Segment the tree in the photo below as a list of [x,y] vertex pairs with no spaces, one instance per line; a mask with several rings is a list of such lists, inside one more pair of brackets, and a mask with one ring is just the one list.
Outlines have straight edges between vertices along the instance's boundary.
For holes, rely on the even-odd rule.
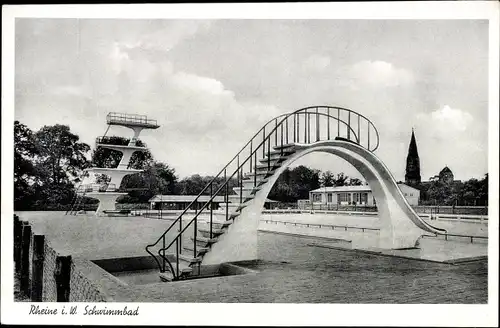
[[36,181],[36,171],[34,163],[34,157],[36,156],[37,152],[34,135],[32,131],[25,125],[20,123],[19,121],[15,121],[14,124],[14,206],[15,210],[30,209],[33,204],[34,189],[33,185]]
[[363,181],[357,178],[349,178],[349,182],[348,185],[351,186],[359,186],[363,185]]
[[275,200],[283,202],[295,202],[300,199],[309,199],[309,191],[320,188],[319,170],[311,169],[304,166],[299,166],[293,169],[286,169],[283,173],[277,180],[277,181],[269,193],[269,198]]
[[[116,168],[119,164],[123,156],[122,152],[103,147],[97,147],[92,154],[92,166],[104,168]],[[145,169],[154,165],[152,155],[148,149],[143,150],[145,151],[135,151],[130,158],[129,168],[136,169]],[[99,143],[103,144],[122,145],[128,145],[130,139],[118,136],[108,136],[100,138]],[[103,174],[96,174],[96,178],[95,182],[99,184],[105,184],[110,181],[110,177]],[[139,138],[136,142],[136,146],[143,147],[147,147]]]
[[[97,147],[92,154],[92,165],[96,167],[110,168],[114,168],[118,166],[122,157],[122,152],[102,147]],[[137,151],[133,153],[130,159],[129,167],[133,169],[143,169],[150,166],[154,160],[149,150],[145,149],[144,151]],[[100,139],[99,143],[103,144],[122,145],[128,145],[130,139],[117,136],[108,136]],[[136,140],[136,146],[143,147],[147,147],[141,140]]]
[[323,187],[330,187],[335,185],[335,176],[330,171],[326,171],[322,173],[320,179],[320,185]]
[[336,178],[334,182],[335,186],[344,186],[348,183],[346,183],[349,178],[348,176],[343,173],[338,173]]
[[[212,188],[208,187],[203,193],[205,195],[210,195],[210,190],[212,190],[212,195],[215,194],[218,189],[223,186],[225,181],[223,177],[219,177],[215,178],[215,180],[213,176],[201,176],[197,174],[182,179],[178,184],[178,193],[182,195],[197,195],[213,180]],[[239,185],[237,179],[231,178],[227,183],[228,195],[235,195],[233,188]],[[217,195],[224,195],[226,187],[223,187]]]
[[175,174],[175,170],[164,163],[158,162],[153,162],[146,167],[144,172],[125,176],[122,183],[121,189],[124,191],[130,190],[129,194],[123,197],[120,197],[117,201],[121,203],[141,203],[148,202],[155,194],[175,194],[177,182],[177,178]]
[[37,141],[36,145],[38,153],[37,160],[37,164],[43,172],[48,173],[43,176],[44,183],[57,185],[67,183],[70,177],[76,177],[81,174],[83,170],[90,165],[85,155],[90,149],[89,145],[79,142],[79,137],[71,132],[69,126],[57,124],[53,126],[43,126],[35,135]]

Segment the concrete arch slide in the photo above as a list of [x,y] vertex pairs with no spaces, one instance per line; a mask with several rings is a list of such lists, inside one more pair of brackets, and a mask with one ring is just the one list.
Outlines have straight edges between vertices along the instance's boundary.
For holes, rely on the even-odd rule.
[[284,170],[301,157],[313,152],[323,152],[335,155],[345,160],[355,167],[369,184],[377,204],[380,223],[380,233],[378,245],[372,245],[380,248],[391,249],[411,248],[416,247],[421,236],[427,234],[441,234],[447,231],[433,226],[424,221],[410,206],[397,185],[396,181],[386,166],[375,154],[360,146],[351,142],[335,140],[336,141],[324,141],[311,144],[297,144],[289,145],[285,147],[293,147],[294,151],[267,180],[256,194],[254,199],[242,210],[241,214],[206,255],[203,259],[203,264],[212,264],[226,262],[257,259],[257,231],[262,210],[265,201],[273,185]]

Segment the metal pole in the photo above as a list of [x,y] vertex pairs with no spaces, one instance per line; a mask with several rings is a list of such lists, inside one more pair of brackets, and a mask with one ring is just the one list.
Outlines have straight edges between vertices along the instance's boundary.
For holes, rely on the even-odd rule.
[[330,119],[330,109],[328,106],[327,111],[327,116],[328,114],[327,119],[327,140],[330,140],[330,121],[329,123]]
[[370,124],[367,120],[368,128],[368,150],[370,150]]
[[[197,216],[194,221],[194,241],[193,254],[193,258],[197,258],[197,247],[196,243],[197,235]],[[212,238],[212,226],[210,226],[210,238]]]
[[[240,183],[240,205],[242,202],[242,189],[243,183],[241,178]],[[243,171],[241,168],[241,176],[243,176]]]
[[[176,278],[180,277],[179,276],[179,240],[177,237],[176,242]],[[195,243],[196,245],[196,240]]]
[[281,148],[280,146],[281,151],[280,155],[283,155],[283,124],[280,125],[281,133]]
[[348,119],[347,134],[347,139],[351,140],[350,139],[350,130],[351,126],[350,128],[351,120],[351,113],[349,110],[348,115]]
[[337,108],[337,115],[338,113],[337,118],[337,136],[340,136],[340,108]]
[[226,222],[228,218],[228,200],[227,189],[226,172],[226,168],[224,171],[224,181],[226,182],[225,195],[226,211]]
[[289,135],[288,128],[288,115],[285,120],[286,127],[285,131],[286,135],[286,144],[288,144],[288,139]]
[[277,145],[277,117],[275,120],[275,145]]
[[[213,201],[211,201],[210,204],[210,238],[212,238],[212,233],[213,211]],[[212,184],[210,184],[210,199],[212,199],[213,195],[213,191]]]
[[316,107],[316,141],[318,142],[320,139],[320,133],[319,116],[318,111],[319,111],[318,107]]
[[[271,152],[270,147],[271,141],[269,137],[268,140],[268,155],[267,153],[268,157],[268,171],[270,171],[270,162]],[[264,147],[265,149],[265,146]]]
[[162,261],[162,272],[165,272],[165,246],[166,248],[165,241],[165,236],[163,236],[163,244],[162,251],[163,249],[162,254],[163,252]]
[[253,140],[251,140],[250,143],[250,174],[252,171],[252,151],[253,153],[252,148],[252,144]]
[[[264,144],[265,145],[265,141],[266,137],[265,132],[265,127],[264,125],[263,132],[263,146]],[[264,159],[265,155],[265,147],[266,146],[264,146],[262,152],[263,155],[262,155]]]
[[[257,149],[254,154],[254,166],[255,164],[254,169],[254,186],[255,188],[257,183],[256,179],[257,175],[256,176],[257,168]],[[264,145],[263,147],[265,148]]]
[[293,119],[293,141],[295,144],[296,140],[296,131],[297,127],[296,118],[296,114],[294,114]]
[[358,136],[357,134],[358,139],[358,143],[359,145],[361,141],[360,134],[360,115],[358,114]]
[[[182,234],[180,234],[179,237],[179,253],[181,253],[182,241]],[[179,232],[182,232],[182,216],[180,216],[179,224],[180,228]]]
[[308,143],[307,142],[307,112],[305,112],[304,117],[304,144]]

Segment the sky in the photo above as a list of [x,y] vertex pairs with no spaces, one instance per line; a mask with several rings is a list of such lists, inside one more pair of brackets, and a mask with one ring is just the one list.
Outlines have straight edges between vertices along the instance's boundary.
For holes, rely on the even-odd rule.
[[[349,108],[368,117],[380,133],[380,146],[376,152],[398,180],[404,180],[406,160],[412,127],[415,132],[420,157],[422,181],[436,175],[446,164],[458,179],[481,178],[488,170],[488,20],[215,20],[135,19],[57,19],[17,18],[15,28],[15,118],[35,131],[44,125],[68,124],[82,141],[94,146],[95,137],[103,135],[106,129],[106,113],[113,112],[144,114],[157,120],[161,127],[156,130],[145,130],[141,135],[155,158],[172,166],[181,178],[192,174],[215,175],[263,124],[277,115],[313,105],[328,105]],[[341,159],[325,154],[310,154],[294,164],[361,177],[352,167]],[[128,129],[113,126],[107,135],[132,135]]]

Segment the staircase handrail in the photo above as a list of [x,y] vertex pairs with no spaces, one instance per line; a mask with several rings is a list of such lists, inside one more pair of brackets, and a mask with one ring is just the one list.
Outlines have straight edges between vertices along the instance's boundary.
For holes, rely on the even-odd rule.
[[[371,121],[363,115],[346,108],[327,106],[310,106],[288,113],[281,114],[267,122],[240,150],[223,168],[202,190],[195,198],[181,213],[155,242],[146,246],[146,250],[155,260],[161,270],[161,265],[155,255],[149,251],[149,248],[157,245],[176,224],[181,220],[183,215],[189,210],[194,203],[197,203],[199,198],[214,182],[234,161],[253,141],[271,122],[275,121],[275,127],[264,137],[262,141],[238,167],[228,178],[225,174],[225,181],[212,195],[210,199],[201,207],[195,215],[173,239],[168,246],[159,249],[158,253],[161,258],[168,263],[171,269],[173,270],[172,266],[170,262],[161,252],[171,247],[198,217],[208,205],[212,203],[214,199],[218,194],[228,183],[256,153],[264,145],[266,141],[269,142],[271,137],[283,123],[287,121],[290,116],[298,114],[326,116],[344,124],[354,135],[358,144],[360,143],[359,132],[359,117],[358,119],[358,136],[349,124],[340,118],[340,110],[346,111],[354,114],[365,119],[374,130],[377,137],[377,143],[373,151],[377,149],[379,144],[379,135],[377,130]],[[339,113],[337,117],[327,114],[318,112],[319,108],[337,109]],[[308,113],[308,109],[316,109],[316,113]],[[284,117],[278,124],[277,119]],[[269,147],[267,156],[271,156]],[[175,275],[173,271],[172,274]]]
[[[225,182],[215,191],[211,197],[198,211],[195,215],[190,221],[178,234],[172,241],[169,245],[165,247],[165,250],[169,248],[182,234],[191,224],[202,212],[215,198],[218,194],[226,185],[234,175],[236,175],[255,153],[259,150],[260,146],[264,145],[266,141],[270,138],[275,131],[281,124],[285,120],[282,120],[266,137],[261,143],[260,145],[256,147],[253,151],[238,167],[231,175],[232,176],[227,177]],[[170,226],[165,233],[161,236],[157,242],[159,242],[163,237],[178,221],[187,211],[190,207],[196,201],[192,201],[173,223]],[[334,118],[335,117],[322,113],[317,114],[327,116]],[[356,138],[359,140],[354,131],[351,129]],[[147,246],[153,246],[157,243],[153,244]],[[347,123],[341,120],[340,121],[347,124]],[[196,199],[201,195],[200,193]],[[163,250],[164,249],[160,249],[159,252]],[[270,122],[274,120],[273,118]],[[211,184],[209,183],[207,187]]]

